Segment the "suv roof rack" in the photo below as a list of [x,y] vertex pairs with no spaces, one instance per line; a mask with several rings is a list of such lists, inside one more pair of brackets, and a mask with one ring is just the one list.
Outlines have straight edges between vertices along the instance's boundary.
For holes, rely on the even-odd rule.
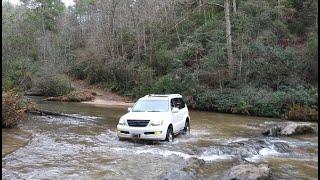
[[168,97],[170,95],[162,94],[164,95],[158,94],[149,94],[149,98],[150,96],[153,97]]
[[149,94],[144,97],[163,97],[176,96],[182,96],[179,94]]

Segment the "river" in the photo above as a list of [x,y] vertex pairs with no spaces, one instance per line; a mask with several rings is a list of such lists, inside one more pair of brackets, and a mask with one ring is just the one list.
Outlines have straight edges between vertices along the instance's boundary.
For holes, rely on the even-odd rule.
[[[218,179],[225,171],[233,166],[244,162],[261,163],[268,163],[272,172],[271,179],[318,179],[318,135],[307,135],[296,137],[265,137],[260,135],[263,126],[280,120],[268,118],[244,116],[208,112],[190,111],[191,123],[191,135],[178,135],[172,144],[167,142],[119,141],[116,135],[115,128],[121,115],[127,112],[126,108],[100,107],[88,104],[44,101],[40,98],[34,98],[39,108],[72,115],[79,118],[44,116],[30,116],[28,121],[24,123],[23,128],[33,133],[33,138],[27,145],[6,156],[2,160],[2,179],[9,179],[120,179],[161,179],[165,177],[176,179]],[[261,141],[266,145],[261,148],[252,147],[240,148],[236,144],[244,141],[249,142]],[[286,143],[293,151],[282,151],[276,147],[277,143]]]

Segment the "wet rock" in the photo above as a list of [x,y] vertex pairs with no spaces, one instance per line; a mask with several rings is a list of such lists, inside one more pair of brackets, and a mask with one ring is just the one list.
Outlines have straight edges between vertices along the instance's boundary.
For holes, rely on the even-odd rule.
[[289,123],[286,127],[281,130],[281,135],[289,136],[294,135],[306,134],[310,133],[314,133],[314,128],[312,124],[310,123],[301,124],[295,123]]
[[274,146],[277,151],[281,153],[286,153],[291,152],[290,147],[287,143],[281,142],[278,142],[274,143]]
[[269,178],[270,174],[270,169],[267,164],[254,165],[252,164],[241,164],[236,166],[235,166],[226,171],[219,179],[224,180],[232,180],[230,179],[237,180],[264,180]]
[[282,129],[282,127],[280,126],[275,126],[273,127],[272,127],[268,129],[263,132],[262,131],[262,135],[267,136],[276,136],[280,135],[280,133]]
[[313,124],[311,123],[301,123],[289,122],[291,123],[279,124],[268,128],[262,132],[262,135],[267,136],[285,136],[298,135],[310,133],[314,133],[315,132],[315,128]]
[[193,166],[200,167],[205,164],[205,161],[204,160],[193,157],[189,159],[188,160],[186,164],[186,167]]
[[235,142],[230,143],[230,145],[238,145],[238,149],[237,147],[240,156],[243,157],[248,157],[253,155],[257,155],[260,149],[267,147],[271,144],[266,141],[262,139],[255,138],[251,138],[251,139]]

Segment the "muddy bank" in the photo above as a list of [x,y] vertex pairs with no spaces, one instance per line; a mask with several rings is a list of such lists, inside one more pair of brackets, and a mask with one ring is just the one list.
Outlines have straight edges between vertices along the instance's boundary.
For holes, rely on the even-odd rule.
[[[133,105],[134,104],[131,100],[126,97],[124,97],[112,92],[103,90],[103,88],[98,85],[90,85],[86,82],[82,80],[72,80],[71,86],[72,85],[75,90],[67,95],[55,97],[49,97],[44,100],[50,101],[71,102],[79,102],[96,106],[105,107],[129,107]],[[33,96],[39,96],[39,94],[37,93],[28,92],[26,95]]]
[[73,80],[72,82],[72,86],[76,89],[84,91],[84,90],[87,91],[94,92],[95,94],[94,98],[92,100],[88,101],[82,101],[81,103],[93,105],[103,107],[107,106],[122,107],[129,107],[133,105],[134,103],[130,100],[128,98],[124,97],[112,92],[103,90],[103,88],[97,85],[90,85],[86,82],[81,80]]
[[73,91],[68,94],[62,96],[52,97],[46,98],[46,100],[51,101],[57,101],[72,102],[76,102],[89,101],[94,99],[96,94],[95,92],[86,90],[80,90],[82,91],[77,90],[75,91]]
[[3,127],[2,132],[2,157],[4,157],[9,154],[22,147],[27,145],[28,143],[32,138],[32,133],[25,130],[19,128],[5,129]]
[[133,105],[135,103],[120,101],[113,100],[109,100],[103,99],[98,97],[97,99],[97,96],[94,100],[90,101],[84,101],[80,103],[82,103],[94,105],[99,106],[113,106],[117,107],[118,106],[122,106],[129,107]]

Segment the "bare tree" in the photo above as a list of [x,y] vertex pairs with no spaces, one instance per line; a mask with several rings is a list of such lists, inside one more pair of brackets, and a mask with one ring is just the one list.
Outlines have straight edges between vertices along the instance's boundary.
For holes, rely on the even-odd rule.
[[236,0],[233,0],[233,13],[236,13],[236,8],[237,10],[236,5]]
[[234,66],[234,62],[232,48],[232,41],[231,28],[230,19],[229,4],[229,0],[224,0],[224,10],[225,14],[226,28],[227,48],[228,63],[229,75],[231,75],[233,74]]

